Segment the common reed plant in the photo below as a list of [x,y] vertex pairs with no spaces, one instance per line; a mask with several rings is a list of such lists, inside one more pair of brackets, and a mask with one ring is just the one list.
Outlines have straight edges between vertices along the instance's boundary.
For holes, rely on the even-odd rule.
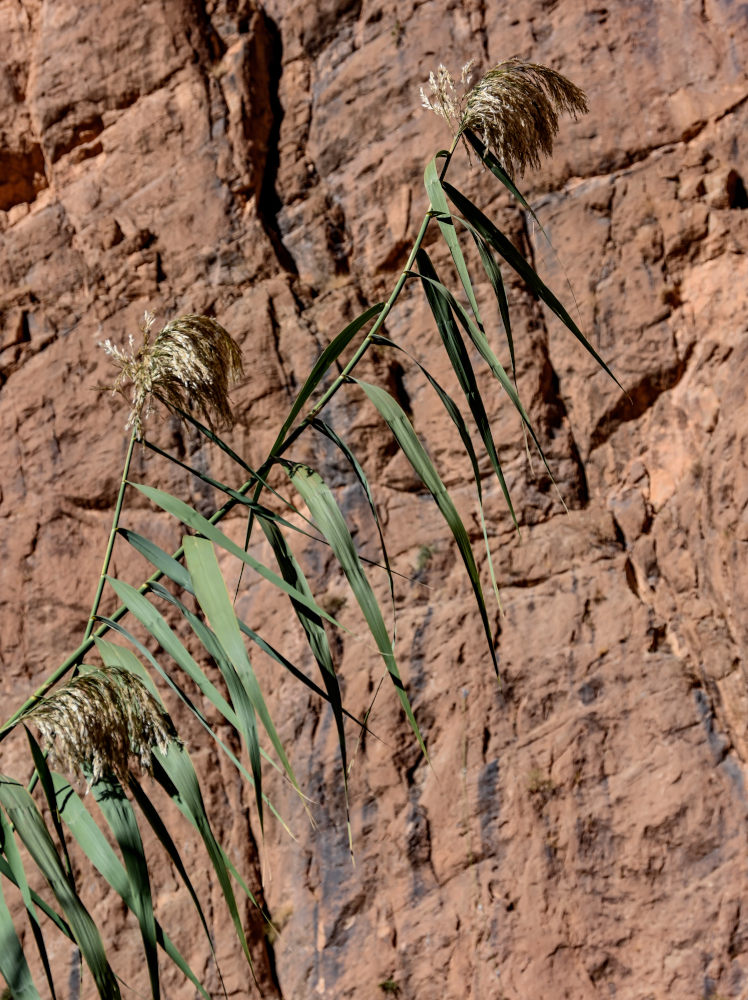
[[[58,987],[47,944],[49,934],[62,934],[77,946],[101,998],[119,998],[120,986],[97,927],[72,878],[67,845],[73,843],[97,876],[119,896],[138,922],[152,997],[160,999],[163,962],[174,963],[204,998],[209,992],[162,925],[153,900],[140,827],[149,825],[171,859],[213,948],[201,902],[189,883],[188,866],[165,827],[163,802],[173,800],[199,835],[250,970],[251,959],[236,893],[251,893],[214,835],[190,752],[178,737],[180,718],[192,717],[252,788],[259,827],[274,808],[263,789],[263,766],[269,759],[304,797],[251,663],[257,650],[330,705],[338,737],[341,769],[341,811],[348,808],[348,737],[366,726],[344,706],[331,632],[341,627],[328,602],[315,594],[303,570],[297,542],[309,543],[309,531],[267,505],[270,473],[284,475],[304,502],[317,544],[328,546],[345,577],[418,745],[427,750],[400,668],[395,641],[344,513],[322,470],[293,461],[291,449],[302,436],[321,435],[339,451],[366,494],[381,544],[381,563],[393,595],[395,582],[371,485],[352,448],[323,418],[335,394],[360,390],[438,507],[462,561],[485,635],[486,655],[499,675],[483,581],[467,529],[437,469],[400,404],[386,388],[360,379],[359,362],[371,348],[414,355],[418,345],[393,343],[383,328],[406,285],[418,286],[425,297],[461,394],[461,406],[433,376],[422,357],[413,357],[460,439],[473,472],[489,577],[499,599],[485,519],[479,459],[483,454],[516,522],[473,357],[495,378],[545,463],[542,445],[519,395],[514,374],[515,346],[503,273],[512,269],[610,375],[610,371],[562,304],[496,224],[446,177],[461,140],[484,167],[483,182],[503,185],[526,211],[532,211],[512,179],[550,153],[561,113],[579,114],[587,110],[584,94],[556,71],[514,58],[495,67],[464,93],[443,66],[432,77],[424,103],[452,126],[453,144],[427,162],[424,179],[429,205],[408,257],[387,300],[369,307],[332,338],[307,375],[263,463],[254,468],[217,433],[233,423],[229,389],[243,369],[237,344],[214,318],[192,315],[175,318],[153,336],[154,318],[146,314],[139,343],[103,345],[118,371],[111,388],[127,397],[130,440],[100,578],[82,641],[0,728],[0,741],[25,728],[33,774],[30,784],[0,775],[0,971],[14,997],[35,1000],[41,996],[30,968],[41,968],[53,998]],[[306,656],[295,663],[238,616],[217,552],[271,587],[306,641]],[[156,402],[186,422],[235,464],[239,481],[231,487],[159,448],[146,435]],[[154,485],[130,480],[131,456],[137,443],[172,460],[223,494],[224,502],[210,517]],[[183,543],[173,555],[123,523],[126,494],[132,489],[183,526]],[[502,331],[486,329],[463,247],[466,239],[475,245],[482,276],[496,298]],[[109,574],[114,543],[133,546],[154,570],[139,588]],[[423,241],[433,229],[446,244],[453,267],[449,279],[439,276]],[[248,515],[245,545],[233,541],[218,525],[237,506]],[[193,656],[166,617],[186,621],[201,656]],[[274,557],[267,566],[250,553],[250,542],[260,531]],[[218,734],[225,723],[234,728],[244,749],[238,756]],[[24,912],[32,934],[18,933],[4,889],[15,895],[13,913]],[[121,603],[108,617],[100,613],[101,596],[109,585]],[[211,662],[224,681],[225,696],[198,662]],[[510,371],[498,358],[497,331],[507,343]],[[161,696],[168,690],[181,715],[171,718]],[[133,621],[154,641],[147,646],[133,634]],[[25,950],[35,948],[41,961],[29,963]],[[81,780],[91,789],[89,799],[77,793]],[[462,73],[462,88],[469,88],[470,65]],[[48,890],[36,893],[40,875]]]

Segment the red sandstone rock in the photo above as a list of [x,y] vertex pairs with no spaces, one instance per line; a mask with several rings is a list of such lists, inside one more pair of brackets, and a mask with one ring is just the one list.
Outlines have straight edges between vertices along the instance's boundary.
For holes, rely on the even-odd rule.
[[[416,580],[399,584],[399,659],[434,765],[423,762],[385,684],[350,776],[356,867],[349,860],[334,730],[327,710],[260,659],[256,662],[319,826],[311,832],[286,785],[267,780],[301,843],[271,825],[262,851],[268,905],[278,929],[270,965],[255,916],[246,911],[266,996],[374,999],[395,982],[403,998],[738,998],[748,990],[746,825],[748,401],[745,10],[721,0],[695,5],[514,3],[268,2],[263,12],[251,2],[74,4],[71,0],[0,0],[0,659],[7,712],[78,642],[93,595],[125,448],[123,406],[91,388],[112,379],[97,340],[122,342],[148,307],[165,316],[209,310],[244,344],[250,376],[236,394],[241,419],[231,441],[255,463],[264,457],[293,394],[321,348],[358,311],[390,290],[427,204],[420,178],[426,159],[449,140],[439,121],[419,108],[418,88],[440,60],[454,69],[476,56],[479,71],[514,52],[563,71],[588,92],[591,115],[562,127],[553,161],[524,183],[555,250],[485,177],[457,167],[453,176],[493,211],[565,300],[574,288],[582,326],[622,380],[627,399],[518,285],[510,280],[524,391],[571,513],[564,515],[547,478],[529,479],[517,421],[494,392],[490,413],[524,533],[519,544],[497,489],[486,479],[488,518],[506,614],[494,618],[503,673],[497,689],[466,581],[435,509],[389,450],[383,428],[353,392],[337,397],[330,418],[354,442],[376,482],[394,566]],[[456,444],[420,375],[381,356],[365,361],[369,375],[402,382],[424,437],[480,548],[480,529]],[[187,725],[217,829],[241,870],[259,878],[250,792]],[[220,988],[210,956],[174,876],[164,864],[156,878],[157,912],[214,993]],[[93,884],[86,889],[123,979],[147,991],[135,924],[111,894]],[[420,354],[439,379],[450,377],[425,308],[414,294],[388,322],[389,336]],[[357,714],[367,708],[382,667],[367,644],[347,637],[339,646],[347,704]],[[295,659],[304,653],[286,612],[253,582],[239,600],[240,612]],[[196,880],[216,928],[216,947],[231,995],[254,994],[209,877]],[[213,498],[150,456],[138,455],[134,472],[209,508]],[[227,466],[172,421],[152,421],[155,438],[228,476]],[[165,547],[179,542],[179,531],[134,498],[129,522]],[[341,482],[340,497],[370,552],[376,542],[362,497]],[[340,603],[348,593],[328,559],[308,565],[317,592]],[[4,743],[3,772],[26,777],[21,741]],[[135,583],[144,568],[123,546],[114,570]],[[60,938],[52,958],[65,983],[73,954]],[[194,995],[169,970],[164,989],[170,998]],[[196,839],[184,831],[185,857],[204,873]],[[349,600],[340,617],[359,629]]]

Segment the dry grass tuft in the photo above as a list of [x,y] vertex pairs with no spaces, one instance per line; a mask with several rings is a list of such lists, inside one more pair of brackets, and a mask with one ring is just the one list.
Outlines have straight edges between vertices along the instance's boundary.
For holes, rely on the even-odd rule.
[[95,783],[106,773],[113,773],[122,781],[127,780],[131,758],[136,758],[142,771],[152,773],[152,753],[155,748],[165,752],[175,737],[170,721],[141,680],[127,670],[111,667],[91,669],[75,677],[49,697],[42,699],[24,718],[35,723],[50,755],[69,774],[81,774],[91,783]]
[[219,323],[209,317],[197,315],[185,315],[169,322],[151,343],[150,333],[155,317],[147,312],[142,325],[143,343],[135,350],[134,338],[130,337],[129,351],[123,351],[107,339],[102,345],[120,371],[111,389],[122,394],[132,406],[126,427],[133,427],[138,440],[143,438],[143,422],[150,412],[151,398],[156,397],[173,412],[197,407],[211,427],[215,424],[231,427],[234,421],[229,398],[229,388],[242,374],[241,353],[236,343]]
[[[565,77],[550,68],[513,57],[490,69],[464,97],[459,97],[454,80],[443,65],[430,78],[431,98],[421,91],[423,105],[446,119],[456,135],[469,129],[476,133],[494,154],[509,175],[523,174],[528,167],[538,168],[542,157],[552,154],[553,141],[558,131],[560,113],[569,113],[575,118],[588,111],[585,93]],[[469,67],[469,63],[463,70],[463,82]]]

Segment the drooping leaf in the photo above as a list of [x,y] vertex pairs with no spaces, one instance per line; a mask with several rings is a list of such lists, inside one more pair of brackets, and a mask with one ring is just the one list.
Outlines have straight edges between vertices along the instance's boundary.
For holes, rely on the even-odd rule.
[[[340,436],[335,432],[331,426],[320,418],[316,418],[310,425],[324,435],[335,444],[348,461],[364,492],[372,514],[379,537],[384,567],[387,573],[389,585],[393,619],[392,634],[392,641],[394,646],[396,639],[396,622],[394,581],[385,539],[378,512],[369,482],[364,470],[352,450]],[[373,561],[360,557],[362,562],[379,565]]]
[[148,865],[140,833],[133,809],[119,781],[112,775],[105,773],[92,787],[92,793],[110,827],[124,859],[127,877],[130,885],[133,908],[139,923],[153,1000],[159,1000],[161,994],[157,947],[157,936]]
[[474,480],[476,487],[482,532],[492,586],[498,607],[502,611],[502,606],[489,541],[484,509],[482,481],[477,456],[467,426],[461,413],[454,401],[424,365],[403,348],[387,338],[377,335],[374,342],[405,353],[409,358],[421,371],[440,399],[447,413],[459,433],[463,446],[472,466]]
[[214,835],[208,818],[196,773],[186,749],[173,743],[166,754],[155,751],[156,763],[155,776],[183,814],[200,834],[217,877],[233,923],[235,931],[255,982],[254,967],[232,887],[224,853]]
[[[436,280],[421,274],[419,276],[423,282],[427,282],[434,288],[450,307],[504,389],[518,412],[534,443],[549,476],[555,487],[555,481],[541,444],[515,388],[505,370],[493,351],[483,331],[476,326],[467,312],[444,285]],[[565,510],[566,505],[559,490],[559,497]]]
[[4,896],[2,883],[0,879],[0,971],[8,986],[12,997],[18,1000],[42,1000],[34,984],[33,979]]
[[[137,915],[137,905],[126,870],[76,792],[62,775],[52,773],[58,809],[67,826],[84,851],[88,860],[120,897],[130,910]],[[159,944],[170,958],[206,999],[211,999],[179,951],[157,922],[156,927],[156,937]],[[198,901],[193,898],[203,923],[212,950],[212,942]]]
[[[23,900],[53,1000],[56,1000],[56,992],[51,967],[37,910],[28,882],[19,850],[11,827],[4,813],[0,809],[0,836],[2,840],[1,849],[13,876],[12,880],[19,890]],[[19,966],[14,960],[12,966],[22,975],[25,958]],[[0,909],[5,904],[2,895],[2,880],[0,880]],[[0,914],[0,933],[5,937],[4,922]],[[13,985],[6,975],[9,987]],[[0,974],[4,967],[0,961]],[[19,991],[24,991],[18,983]],[[4,949],[0,945],[0,954]]]
[[427,166],[425,172],[425,184],[432,208],[436,214],[436,219],[442,234],[448,246],[468,301],[479,326],[482,326],[479,308],[473,289],[469,273],[451,215],[434,157]]
[[[321,618],[304,605],[292,600],[292,607],[305,633],[312,654],[319,667],[336,726],[343,770],[344,792],[348,822],[347,750],[346,746],[341,693],[327,636]],[[262,527],[266,538],[272,549],[283,578],[295,589],[312,598],[312,592],[306,577],[278,525],[263,522]]]
[[43,820],[27,790],[12,778],[0,775],[0,802],[26,848],[57,898],[82,954],[91,972],[97,989],[103,1000],[119,1000],[120,992],[117,980],[110,966],[96,925],[68,880]]
[[601,367],[616,383],[624,391],[620,383],[602,358],[589,342],[558,298],[544,283],[507,237],[465,196],[451,185],[445,182],[444,189],[458,209],[475,228],[486,242],[495,249],[520,276],[533,294],[542,300],[550,308]]
[[398,693],[404,710],[424,755],[428,757],[423,739],[416,721],[400,675],[389,634],[376,598],[365,574],[348,527],[328,486],[317,472],[304,465],[288,465],[287,470],[295,486],[307,505],[319,529],[327,539],[349,583],[368,625],[377,647]]
[[[250,784],[254,785],[254,779],[232,751],[213,729],[202,712],[181,687],[140,641],[118,622],[102,618],[109,628],[124,636],[153,667],[184,704],[241,774]],[[204,694],[213,705],[236,730],[241,733],[241,723],[238,717],[209,679],[201,671],[202,681],[205,687]],[[158,584],[153,583],[152,588],[155,593],[160,593],[181,610],[190,621],[194,620],[201,628],[207,628],[176,598]],[[263,801],[291,837],[295,839],[287,824],[267,796],[263,792]],[[261,754],[272,766],[279,770],[279,766],[261,747]],[[200,677],[195,677],[196,683],[200,683]]]
[[308,606],[314,612],[338,628],[344,628],[334,618],[322,609],[313,601],[291,587],[282,579],[264,566],[190,506],[172,495],[145,485],[132,483],[136,488],[160,507],[206,538],[222,547],[254,569],[259,575],[297,601]]
[[[192,579],[195,596],[209,621],[235,673],[238,686],[234,687],[233,675],[228,672],[225,676],[235,707],[239,711],[238,699],[244,697],[262,722],[277,755],[292,785],[303,799],[299,785],[270,715],[249,658],[232,604],[221,573],[213,545],[210,541],[186,535],[183,540],[186,561]],[[259,745],[257,751],[257,775],[253,762],[260,819],[262,823],[259,768]]]
[[469,356],[452,315],[449,303],[437,292],[438,276],[426,251],[420,250],[418,257],[418,268],[424,279],[423,288],[451,364],[467,402],[515,525],[519,527],[498,456],[489,421]]
[[450,496],[402,408],[386,390],[357,379],[353,379],[361,387],[390,428],[407,459],[434,498],[456,542],[467,571],[479,610],[489,650],[498,677],[498,665],[479,575],[467,532]]

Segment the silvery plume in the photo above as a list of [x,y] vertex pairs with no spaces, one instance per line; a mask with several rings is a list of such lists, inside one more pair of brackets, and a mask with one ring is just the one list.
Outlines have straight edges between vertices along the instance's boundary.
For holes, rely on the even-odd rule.
[[542,156],[551,155],[560,113],[568,113],[575,117],[588,111],[585,93],[565,77],[550,68],[513,57],[490,69],[462,99],[457,97],[454,81],[442,65],[437,75],[431,74],[430,83],[434,93],[429,100],[421,90],[424,105],[447,119],[458,136],[468,129],[474,132],[493,153],[510,176],[522,175],[528,167],[538,168]]
[[176,737],[170,721],[142,681],[130,671],[114,667],[90,668],[68,682],[51,695],[42,699],[23,719],[35,723],[50,755],[68,773],[82,774],[91,785],[107,773],[113,773],[123,782],[127,780],[131,757],[136,759],[142,771],[152,774],[152,755],[155,748],[164,753]]
[[102,345],[120,371],[111,389],[122,394],[130,403],[131,409],[126,427],[133,427],[138,440],[142,439],[143,423],[150,411],[152,398],[157,398],[173,412],[194,407],[201,412],[211,428],[215,423],[231,427],[234,421],[228,395],[230,385],[242,375],[241,353],[236,343],[219,323],[209,317],[191,314],[172,320],[151,341],[151,329],[155,320],[151,313],[146,313],[141,328],[143,339],[141,346],[136,349],[133,337],[129,337],[129,351],[124,351],[106,340]]

